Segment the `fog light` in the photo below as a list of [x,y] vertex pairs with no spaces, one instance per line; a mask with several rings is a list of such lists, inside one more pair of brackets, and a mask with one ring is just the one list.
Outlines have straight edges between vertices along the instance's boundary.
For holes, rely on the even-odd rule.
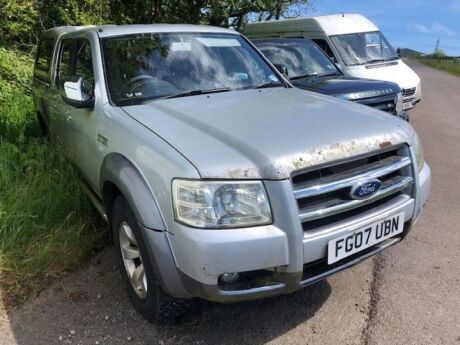
[[239,273],[225,273],[220,276],[220,277],[223,283],[229,284],[233,283],[237,281],[240,275]]

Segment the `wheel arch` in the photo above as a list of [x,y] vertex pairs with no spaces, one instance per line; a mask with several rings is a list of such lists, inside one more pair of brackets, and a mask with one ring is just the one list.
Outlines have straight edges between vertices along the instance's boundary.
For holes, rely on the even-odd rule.
[[126,157],[118,153],[111,153],[104,159],[101,170],[100,177],[100,188],[103,204],[109,220],[111,216],[111,208],[116,197],[121,194],[125,197],[128,203],[135,214],[138,221],[145,227],[159,231],[166,231],[166,227],[157,202],[150,188],[142,175],[135,165]]
[[125,198],[129,206],[134,213],[140,226],[141,233],[147,247],[147,251],[153,265],[160,285],[165,292],[171,296],[179,298],[189,298],[191,297],[185,288],[179,275],[177,268],[167,235],[166,227],[154,196],[148,185],[140,172],[132,162],[126,157],[118,153],[113,153],[105,157],[101,170],[100,179],[100,190],[104,206],[109,220],[111,219],[111,209],[116,198],[121,195]]

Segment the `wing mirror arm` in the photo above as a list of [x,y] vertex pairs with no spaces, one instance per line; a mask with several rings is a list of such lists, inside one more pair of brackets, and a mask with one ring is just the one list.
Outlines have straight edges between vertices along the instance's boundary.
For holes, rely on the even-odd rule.
[[78,76],[71,76],[73,77],[66,78],[60,81],[60,90],[62,99],[68,104],[76,108],[94,108],[94,96],[90,95],[88,92],[85,82],[83,78]]

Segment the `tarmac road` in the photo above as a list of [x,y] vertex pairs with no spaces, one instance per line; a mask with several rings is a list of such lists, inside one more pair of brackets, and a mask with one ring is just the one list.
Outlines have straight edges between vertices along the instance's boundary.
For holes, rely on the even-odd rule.
[[460,78],[414,63],[410,63],[423,80],[423,101],[411,114],[411,120],[422,139],[426,159],[432,167],[433,179],[432,194],[421,220],[406,240],[375,258],[292,295],[248,303],[228,305],[203,304],[200,310],[189,313],[178,326],[158,327],[147,323],[131,307],[115,265],[111,248],[103,252],[86,268],[55,284],[35,300],[7,313],[3,309],[0,295],[0,345],[77,344],[338,344],[460,344],[460,233],[457,226],[460,222],[460,105]]

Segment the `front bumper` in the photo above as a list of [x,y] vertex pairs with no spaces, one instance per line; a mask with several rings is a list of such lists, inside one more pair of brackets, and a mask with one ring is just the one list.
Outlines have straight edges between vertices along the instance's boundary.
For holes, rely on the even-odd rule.
[[[311,233],[304,233],[298,218],[298,210],[292,191],[290,181],[265,181],[267,191],[271,198],[274,220],[274,224],[269,226],[239,229],[219,230],[206,230],[190,229],[182,226],[174,235],[170,235],[170,242],[181,281],[189,296],[217,302],[232,302],[256,299],[292,292],[359,263],[364,260],[401,241],[410,230],[418,218],[428,197],[431,183],[430,167],[426,163],[416,178],[416,191],[413,198],[402,196],[381,205],[376,209],[371,210],[324,228],[319,228]],[[403,211],[406,215],[403,235],[389,239],[332,265],[328,265],[325,259],[327,255],[327,244],[330,239],[342,236],[376,220]],[[235,284],[221,284],[219,278],[222,273],[242,272],[242,279]]]

